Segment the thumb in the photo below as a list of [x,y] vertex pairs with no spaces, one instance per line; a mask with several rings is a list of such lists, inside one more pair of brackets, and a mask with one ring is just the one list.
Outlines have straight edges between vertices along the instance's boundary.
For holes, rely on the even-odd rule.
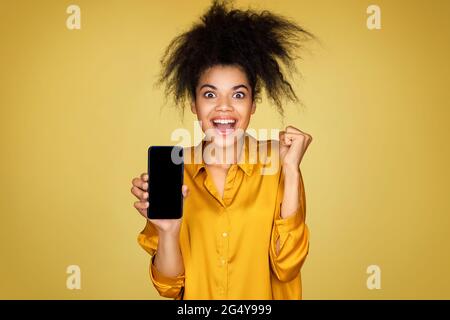
[[188,185],[184,185],[182,186],[182,190],[183,198],[185,199],[189,194],[189,190],[187,186]]

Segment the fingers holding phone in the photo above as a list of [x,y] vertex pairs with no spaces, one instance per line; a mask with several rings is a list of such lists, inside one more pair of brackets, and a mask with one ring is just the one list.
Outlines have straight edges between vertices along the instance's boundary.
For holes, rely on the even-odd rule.
[[[142,173],[140,177],[136,177],[132,179],[132,186],[131,191],[134,196],[139,200],[134,202],[134,206],[141,215],[147,219],[147,209],[149,206],[148,198],[149,200],[148,185],[148,173]],[[189,194],[189,190],[187,185],[182,185],[182,190],[183,200],[187,198]],[[152,218],[148,220],[153,220]]]
[[150,221],[157,227],[159,231],[166,232],[179,231],[183,210],[184,199],[188,196],[189,192],[188,187],[183,184],[184,178],[184,155],[182,147],[174,146],[151,146],[148,150],[148,173],[143,173],[138,177],[132,180],[133,185],[131,192],[139,199],[133,204],[139,213]]
[[[179,232],[181,227],[182,217],[181,217],[177,219],[154,219],[148,218],[148,220],[156,226],[160,235],[164,235],[163,234],[171,236],[172,235],[176,236]],[[184,186],[183,184],[182,189],[183,200],[188,196],[189,192],[188,188],[185,184]]]
[[139,201],[134,202],[134,206],[138,211],[138,212],[146,218],[147,218],[148,198],[149,196],[147,191],[148,189],[148,174],[144,173],[139,177],[135,177],[132,181],[132,186],[131,191],[133,195],[135,195],[138,200]]
[[183,195],[184,167],[183,148],[176,146],[151,146],[148,150],[148,168],[149,178],[148,176],[149,205],[147,209],[147,217],[150,219],[178,219],[182,217],[183,213]]

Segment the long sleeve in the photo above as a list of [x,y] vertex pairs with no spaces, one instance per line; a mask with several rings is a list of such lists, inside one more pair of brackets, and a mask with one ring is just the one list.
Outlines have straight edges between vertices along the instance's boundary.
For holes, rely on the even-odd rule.
[[148,220],[145,227],[138,236],[138,242],[141,247],[151,255],[149,271],[151,280],[155,288],[161,296],[177,300],[181,300],[183,298],[185,274],[175,277],[168,277],[159,272],[155,266],[153,261],[155,257],[158,244],[158,232],[153,224]]
[[[284,177],[281,172],[278,186],[277,199],[274,220],[271,237],[269,255],[270,257],[271,269],[277,280],[281,282],[290,282],[300,277],[300,271],[308,253],[309,249],[309,231],[305,222],[306,212],[306,202],[303,181],[301,173],[299,180],[299,203],[298,210],[291,216],[285,219],[281,219],[281,208],[284,192]],[[278,238],[280,241],[280,248],[277,255],[276,246]]]

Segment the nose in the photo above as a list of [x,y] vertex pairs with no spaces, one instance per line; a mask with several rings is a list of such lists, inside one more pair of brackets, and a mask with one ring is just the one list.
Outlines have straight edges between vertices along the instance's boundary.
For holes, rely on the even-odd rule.
[[234,109],[230,100],[225,97],[224,97],[220,99],[219,98],[218,103],[215,108],[217,112],[218,111],[233,111]]

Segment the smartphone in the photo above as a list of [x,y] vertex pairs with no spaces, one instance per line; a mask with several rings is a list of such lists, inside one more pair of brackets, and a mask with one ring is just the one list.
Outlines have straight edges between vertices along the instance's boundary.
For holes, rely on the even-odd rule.
[[178,146],[152,146],[148,148],[148,168],[149,184],[148,188],[149,196],[149,206],[147,209],[147,217],[150,219],[178,219],[182,217],[183,205],[183,201],[182,188],[184,176],[184,159],[183,148]]

